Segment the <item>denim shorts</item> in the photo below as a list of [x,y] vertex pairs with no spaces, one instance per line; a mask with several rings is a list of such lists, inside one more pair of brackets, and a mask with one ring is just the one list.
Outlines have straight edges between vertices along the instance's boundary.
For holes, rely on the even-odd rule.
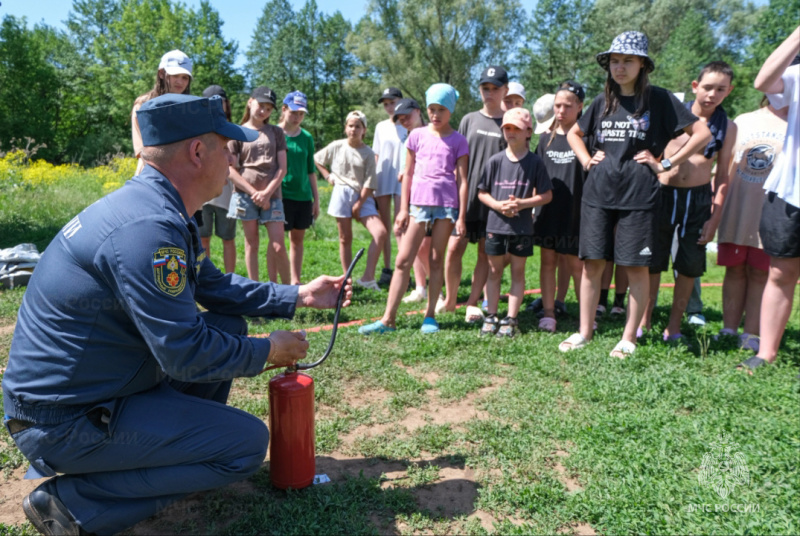
[[285,222],[285,217],[282,199],[271,199],[270,206],[267,210],[262,209],[256,205],[248,194],[237,192],[233,192],[230,203],[228,214],[228,218],[231,218],[245,221],[256,220],[260,223],[277,222]]
[[432,226],[435,220],[444,219],[448,219],[455,224],[458,218],[459,212],[458,208],[435,206],[424,206],[410,205],[409,215],[414,218],[417,223],[426,223],[426,226]]

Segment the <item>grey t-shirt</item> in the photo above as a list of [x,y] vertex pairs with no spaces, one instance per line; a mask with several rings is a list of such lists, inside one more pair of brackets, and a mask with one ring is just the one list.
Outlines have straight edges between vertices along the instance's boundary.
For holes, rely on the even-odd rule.
[[488,209],[477,199],[477,186],[486,162],[495,154],[505,149],[507,145],[503,137],[501,126],[502,118],[489,118],[479,111],[475,111],[464,116],[461,121],[458,130],[467,140],[469,145],[468,186],[468,194],[466,218],[467,222],[480,221],[485,221]]
[[[540,157],[534,153],[529,151],[526,156],[516,162],[509,159],[504,151],[491,157],[487,163],[477,185],[477,189],[488,192],[497,201],[507,200],[512,195],[519,199],[528,198],[535,193],[540,195],[552,189],[552,184],[544,164]],[[532,208],[521,210],[515,217],[507,217],[487,207],[488,215],[486,231],[495,233],[510,235],[533,235]]]

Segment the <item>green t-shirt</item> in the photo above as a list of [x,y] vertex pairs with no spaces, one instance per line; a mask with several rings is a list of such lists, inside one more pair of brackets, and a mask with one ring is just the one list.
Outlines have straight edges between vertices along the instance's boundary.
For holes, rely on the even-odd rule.
[[282,198],[297,201],[313,201],[313,194],[308,175],[316,172],[314,161],[315,145],[312,135],[302,127],[300,133],[293,137],[286,135],[287,153],[287,173],[282,182]]

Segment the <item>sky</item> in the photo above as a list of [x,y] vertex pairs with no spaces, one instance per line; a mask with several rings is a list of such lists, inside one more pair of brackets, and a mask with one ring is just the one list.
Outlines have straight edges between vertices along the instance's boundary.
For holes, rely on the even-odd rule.
[[[252,34],[258,19],[261,15],[268,0],[210,0],[210,4],[219,11],[224,24],[223,33],[227,39],[238,41],[239,45],[236,67],[242,67],[245,61],[244,53],[249,46]],[[0,0],[0,19],[7,14],[19,17],[26,17],[30,28],[39,22],[61,29],[66,29],[65,23],[72,6],[71,0]],[[354,24],[364,15],[369,0],[317,0],[319,11],[329,14],[339,11]],[[289,0],[295,11],[299,11],[305,3],[305,0]],[[198,8],[201,0],[181,0],[189,7]]]

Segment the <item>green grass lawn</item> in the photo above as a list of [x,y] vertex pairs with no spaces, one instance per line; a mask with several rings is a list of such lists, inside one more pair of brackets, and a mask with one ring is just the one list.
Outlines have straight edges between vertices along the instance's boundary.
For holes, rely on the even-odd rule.
[[[536,331],[537,320],[529,313],[520,314],[521,335],[512,340],[478,338],[476,327],[463,324],[463,309],[440,316],[441,332],[431,337],[419,333],[422,315],[400,315],[397,333],[365,339],[354,327],[341,328],[331,359],[310,373],[316,381],[318,471],[332,475],[333,482],[298,491],[277,491],[270,486],[268,464],[244,485],[198,494],[128,532],[175,534],[553,534],[557,533],[716,534],[797,534],[800,530],[800,410],[797,375],[800,364],[800,315],[797,297],[777,365],[760,369],[752,378],[733,369],[747,355],[732,342],[711,339],[721,326],[721,287],[703,288],[707,328],[683,325],[692,347],[665,345],[657,335],[666,324],[672,291],[662,290],[652,332],[644,337],[635,355],[623,361],[607,356],[622,334],[623,321],[603,318],[593,343],[584,350],[562,355],[556,345],[577,328],[577,306],[572,292],[568,298],[569,318],[560,321],[557,335]],[[304,278],[340,271],[335,222],[325,215],[307,235]],[[706,455],[720,452],[726,441],[731,454],[740,453],[749,472],[749,483],[736,485],[725,498],[698,479]],[[267,419],[267,375],[235,381],[230,403]],[[356,289],[352,306],[343,311],[342,322],[380,317],[384,309],[386,293]],[[331,323],[333,311],[300,310],[294,320],[252,326],[252,332],[313,327]],[[13,322],[24,291],[0,291],[0,327]],[[2,430],[0,457],[6,475],[25,462]],[[310,360],[324,352],[330,331],[309,334]],[[538,288],[538,252],[527,267],[527,289]],[[723,273],[711,254],[705,282],[721,283]],[[0,366],[6,363],[11,334],[0,335]],[[30,525],[0,526],[1,533],[33,534]],[[244,274],[242,233],[239,228],[237,272]],[[368,244],[368,233],[359,226],[354,249]],[[221,266],[221,242],[212,239],[212,259]],[[470,273],[464,273],[459,302],[467,298]],[[476,256],[471,246],[463,263],[470,272]],[[414,311],[421,306],[402,305],[402,311]],[[330,189],[324,188],[323,207]]]

